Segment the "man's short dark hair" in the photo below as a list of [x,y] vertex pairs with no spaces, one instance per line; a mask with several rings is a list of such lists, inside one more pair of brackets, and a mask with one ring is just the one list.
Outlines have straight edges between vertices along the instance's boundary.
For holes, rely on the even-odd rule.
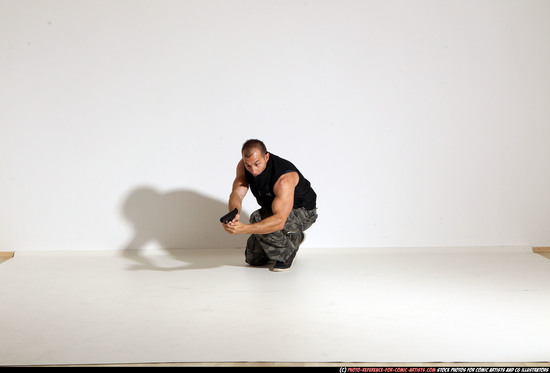
[[261,141],[257,139],[250,139],[245,142],[242,147],[242,153],[245,157],[249,157],[253,154],[254,150],[259,150],[264,157],[267,153],[267,150],[265,144]]

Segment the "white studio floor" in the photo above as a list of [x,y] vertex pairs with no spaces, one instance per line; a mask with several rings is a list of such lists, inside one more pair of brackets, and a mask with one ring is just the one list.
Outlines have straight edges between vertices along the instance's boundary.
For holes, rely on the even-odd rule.
[[373,363],[460,362],[548,362],[550,358],[550,260],[526,247],[470,248],[301,249],[290,272],[274,273],[267,267],[254,268],[245,264],[242,250],[229,249],[156,251],[135,252],[135,256],[123,256],[120,251],[79,252],[75,251],[43,252],[16,252],[14,258],[0,264],[0,365],[100,364],[169,362],[352,362]]

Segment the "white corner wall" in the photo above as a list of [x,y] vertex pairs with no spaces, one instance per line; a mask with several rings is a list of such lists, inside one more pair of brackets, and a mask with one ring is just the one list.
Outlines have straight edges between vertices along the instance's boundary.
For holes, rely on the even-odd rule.
[[[224,212],[242,142],[249,138],[262,138],[273,152],[293,161],[311,181],[318,194],[319,218],[305,242],[308,247],[447,246],[492,245],[549,245],[550,237],[550,2],[546,0],[417,0],[413,1],[361,0],[154,0],[1,0],[0,9],[0,250],[77,250],[158,247],[230,247],[242,245],[244,237],[228,237],[215,221]],[[256,205],[249,195],[245,213],[251,213]]]

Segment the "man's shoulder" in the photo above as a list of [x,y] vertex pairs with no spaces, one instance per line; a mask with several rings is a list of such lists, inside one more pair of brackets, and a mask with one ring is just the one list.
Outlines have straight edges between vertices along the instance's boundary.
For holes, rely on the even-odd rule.
[[299,175],[297,171],[289,171],[279,176],[273,187],[275,192],[277,193],[277,190],[292,189],[293,189],[298,185],[299,181]]
[[238,178],[242,178],[246,179],[246,171],[244,166],[244,162],[242,159],[238,162],[236,172]]

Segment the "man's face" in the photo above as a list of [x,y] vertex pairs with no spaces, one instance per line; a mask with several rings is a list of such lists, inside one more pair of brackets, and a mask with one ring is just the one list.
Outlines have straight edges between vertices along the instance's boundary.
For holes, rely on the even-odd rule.
[[255,177],[261,174],[265,169],[267,165],[269,158],[269,152],[263,157],[260,151],[256,149],[248,158],[243,153],[243,159],[244,165],[247,171],[248,171]]

